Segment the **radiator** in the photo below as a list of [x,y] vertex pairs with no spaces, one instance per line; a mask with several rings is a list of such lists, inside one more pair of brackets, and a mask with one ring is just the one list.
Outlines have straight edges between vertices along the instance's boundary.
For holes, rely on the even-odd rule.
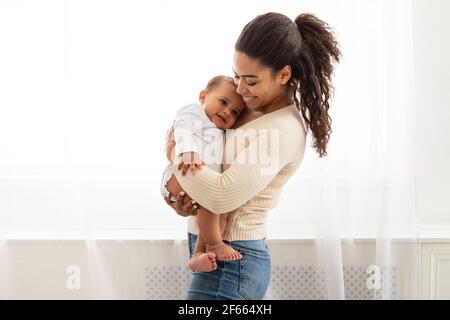
[[[325,271],[316,267],[310,266],[276,266],[272,268],[272,276],[269,289],[264,299],[285,300],[320,300],[327,299],[327,287]],[[146,299],[156,300],[163,299],[184,299],[188,288],[192,273],[187,267],[175,266],[149,266],[145,268],[145,285]],[[389,281],[389,287],[381,286],[383,289],[369,289],[367,285],[368,275],[366,271],[368,266],[343,267],[345,293],[346,299],[355,300],[376,300],[382,298],[384,292],[381,290],[389,290],[390,299],[396,299],[396,287],[397,271],[395,266],[391,268],[389,273],[385,270],[381,270],[381,282]]]

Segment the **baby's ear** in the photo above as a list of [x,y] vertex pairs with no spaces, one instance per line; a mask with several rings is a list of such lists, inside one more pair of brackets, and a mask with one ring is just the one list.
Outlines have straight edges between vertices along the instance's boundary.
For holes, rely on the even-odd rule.
[[202,90],[199,95],[199,100],[201,104],[203,104],[205,100],[206,96],[206,91],[204,90]]

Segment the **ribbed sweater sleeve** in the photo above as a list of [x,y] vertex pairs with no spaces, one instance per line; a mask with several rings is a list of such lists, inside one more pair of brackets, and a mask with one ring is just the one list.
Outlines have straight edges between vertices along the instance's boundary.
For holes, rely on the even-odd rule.
[[[279,116],[268,116],[262,119],[256,119],[255,126],[250,125],[246,128],[257,128],[256,138],[250,140],[248,144],[231,163],[223,173],[219,173],[204,167],[193,176],[189,172],[183,177],[174,164],[172,168],[177,180],[190,197],[204,207],[217,214],[227,213],[241,206],[263,190],[277,175],[283,167],[296,159],[300,150],[304,149],[300,135],[300,127],[297,118]],[[249,153],[255,155],[256,151],[258,155],[256,161],[250,161]]]

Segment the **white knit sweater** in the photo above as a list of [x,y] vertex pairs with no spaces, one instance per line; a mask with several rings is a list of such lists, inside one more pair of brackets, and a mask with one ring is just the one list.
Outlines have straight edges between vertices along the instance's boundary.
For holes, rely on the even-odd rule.
[[[229,213],[227,224],[222,239],[231,241],[240,240],[258,240],[266,237],[266,218],[268,210],[273,208],[277,203],[282,188],[300,165],[304,155],[306,140],[306,132],[302,118],[295,104],[263,115],[243,125],[237,129],[227,132],[224,159],[223,173],[219,173],[208,168],[204,167],[193,176],[188,172],[184,177],[173,165],[173,171],[181,186],[191,198],[210,211],[218,214]],[[188,231],[196,234],[198,231],[195,217],[189,217]]]

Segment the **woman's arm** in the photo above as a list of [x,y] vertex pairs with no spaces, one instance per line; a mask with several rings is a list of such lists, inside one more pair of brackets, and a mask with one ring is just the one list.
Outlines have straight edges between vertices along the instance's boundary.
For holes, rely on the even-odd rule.
[[[232,163],[229,168],[222,173],[219,173],[206,167],[199,171],[193,176],[189,173],[184,176],[177,170],[176,164],[173,165],[174,174],[182,187],[189,195],[193,199],[202,206],[217,214],[221,214],[229,212],[239,207],[259,193],[269,184],[282,168],[297,157],[303,148],[301,148],[304,143],[298,130],[290,130],[288,125],[282,129],[277,129],[278,135],[271,136],[268,140],[263,139],[268,135],[259,135],[256,139],[252,140],[246,148],[242,150]],[[256,152],[264,157],[264,161],[249,162],[246,156],[249,152]]]

